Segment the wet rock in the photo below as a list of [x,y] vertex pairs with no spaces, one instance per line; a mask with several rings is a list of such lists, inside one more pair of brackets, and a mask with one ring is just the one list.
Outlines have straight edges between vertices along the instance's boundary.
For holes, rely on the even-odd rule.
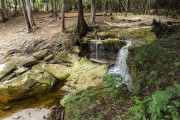
[[[22,67],[15,71],[16,74],[19,75],[29,70],[30,69],[26,67]],[[11,79],[11,78],[10,77],[10,79]]]
[[44,63],[39,63],[41,64],[34,65],[32,68],[33,71],[37,73],[43,73],[44,72],[44,68],[46,64]]
[[54,55],[52,54],[47,56],[43,59],[46,61],[50,61],[49,60],[53,59]]
[[13,73],[9,75],[2,79],[1,82],[9,80],[17,76],[16,73]]
[[70,74],[71,69],[69,69],[71,68],[64,65],[54,64],[48,64],[45,66],[45,70],[49,73],[56,77],[56,78],[60,80],[64,80],[68,78]]
[[71,53],[62,53],[58,55],[55,61],[59,63],[69,63],[74,64],[74,63],[79,61],[80,58],[78,57],[79,56]]
[[9,75],[15,70],[16,66],[14,62],[7,62],[9,63],[0,64],[0,81],[5,77]]
[[80,53],[80,49],[79,46],[71,46],[71,48],[70,48],[72,53],[75,54],[79,54]]
[[20,66],[27,67],[29,67],[37,63],[37,59],[36,61],[35,58],[31,56],[29,57],[21,57],[17,60],[17,64]]
[[40,60],[44,58],[47,54],[48,53],[48,49],[45,49],[34,53],[33,55],[35,59]]
[[14,101],[19,99],[28,97],[33,96],[40,94],[42,94],[50,91],[56,80],[53,76],[47,73],[46,74],[46,75],[38,73],[33,72],[31,71],[27,71],[27,72],[12,79],[7,81],[0,82],[0,102],[5,103],[6,103],[10,101]]
[[[76,62],[72,68],[70,76],[66,79],[67,81],[63,87],[60,89],[69,92],[73,94],[77,93],[78,92],[86,89],[91,86],[96,86],[103,83],[102,76],[106,74],[108,65],[104,64],[101,64],[95,63],[87,59],[83,58],[80,58],[82,59],[78,62]],[[69,97],[65,97],[61,100],[61,104],[63,105],[65,100],[66,99]]]

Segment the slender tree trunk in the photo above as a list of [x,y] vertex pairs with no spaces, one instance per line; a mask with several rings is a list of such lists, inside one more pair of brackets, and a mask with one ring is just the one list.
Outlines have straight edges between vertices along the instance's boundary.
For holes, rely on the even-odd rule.
[[30,0],[25,0],[27,12],[28,19],[31,26],[31,28],[35,27],[35,24],[33,19],[31,5],[30,4]]
[[128,7],[128,0],[125,0],[125,17],[127,17]]
[[3,22],[7,21],[7,19],[5,15],[5,1],[4,0],[0,0],[0,4],[1,6],[0,7],[2,18],[1,22]]
[[89,29],[87,23],[85,22],[83,8],[82,0],[78,0],[78,21],[77,30],[79,37],[85,35],[86,33]]
[[62,18],[61,22],[62,20],[61,25],[62,25],[61,30],[64,31],[65,29],[65,0],[61,0],[61,20]]
[[53,0],[51,0],[51,8],[52,16],[54,16],[54,5],[53,7],[54,3],[53,5]]
[[125,6],[122,1],[120,1],[123,9],[125,12],[126,10]]
[[172,1],[170,0],[169,6],[166,14],[166,18],[169,14],[169,13],[172,3]]
[[95,20],[96,8],[96,0],[91,0],[91,11],[90,24],[94,25],[95,24]]
[[76,5],[76,1],[74,0],[72,0],[71,4],[72,10],[73,11],[77,10],[75,9],[76,7],[75,3]]
[[15,16],[17,16],[18,15],[17,10],[17,0],[14,0],[15,6]]
[[24,0],[20,0],[21,2],[21,6],[25,19],[27,25],[28,33],[31,32],[32,27],[31,26],[29,21],[28,18],[27,12],[25,6],[25,1]]
[[52,8],[53,6],[53,12],[52,10],[54,18],[57,19],[57,4],[56,6],[57,0],[52,0],[52,5],[53,3]]

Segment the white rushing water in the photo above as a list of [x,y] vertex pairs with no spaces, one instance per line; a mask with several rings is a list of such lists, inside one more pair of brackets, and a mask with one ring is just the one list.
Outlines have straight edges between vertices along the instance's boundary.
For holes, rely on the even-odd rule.
[[[126,61],[129,51],[128,52],[128,48],[131,44],[132,42],[133,41],[129,40],[124,41],[126,42],[126,45],[120,49],[118,56],[118,58],[115,66],[111,68],[110,68],[108,72],[111,74],[118,75],[120,75],[123,81],[123,84],[124,82],[127,86],[129,91],[131,91],[132,85],[132,78],[130,74],[129,75],[129,71]],[[115,87],[119,87],[121,85],[119,84]]]

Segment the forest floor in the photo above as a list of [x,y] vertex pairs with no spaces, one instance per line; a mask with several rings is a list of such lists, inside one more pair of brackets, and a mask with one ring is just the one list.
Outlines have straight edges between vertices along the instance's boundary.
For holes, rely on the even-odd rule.
[[[17,56],[18,55],[28,55],[39,50],[49,47],[52,48],[56,47],[56,44],[66,45],[69,46],[72,42],[72,33],[68,32],[74,30],[77,24],[77,13],[66,13],[66,26],[67,30],[65,34],[60,31],[61,24],[60,26],[61,21],[60,19],[56,20],[54,18],[50,17],[51,13],[35,13],[34,18],[37,28],[31,33],[27,33],[26,25],[23,16],[16,17],[4,23],[0,23],[0,62],[5,57],[13,55]],[[113,87],[107,86],[104,88],[98,88],[88,89],[77,97],[82,99],[82,104],[77,100],[72,99],[76,104],[72,104],[71,99],[68,106],[77,109],[74,113],[74,115],[79,115],[88,118],[91,116],[91,112],[99,117],[103,119],[103,115],[102,111],[107,111],[105,118],[109,119],[115,116],[120,113],[122,117],[125,116],[127,107],[132,105],[132,102],[129,100],[131,96],[130,93],[125,92],[121,90],[121,96],[124,95],[123,99],[119,99],[120,97],[115,95],[118,94],[119,96],[119,92]],[[155,18],[164,22],[173,20],[173,19],[160,16],[138,15],[131,15],[126,18],[122,15],[104,16],[99,13],[96,19],[98,25],[117,30],[124,29],[132,28],[151,27],[152,20]],[[82,108],[77,108],[80,106],[86,108],[86,111],[81,113],[80,114],[78,110],[82,110]],[[156,53],[156,49],[152,49],[151,44],[149,49],[153,51],[147,56],[152,56],[151,53]],[[85,12],[85,18],[88,22],[90,14]],[[90,100],[89,104],[92,104],[90,107],[90,110],[87,107],[87,99]],[[92,101],[97,102],[98,106],[94,107],[93,108]],[[132,58],[137,54],[137,59],[140,55],[141,58],[141,53],[138,52],[134,54]],[[145,60],[136,63],[142,63],[146,64]],[[157,66],[159,65],[151,65],[152,69]],[[143,73],[145,77],[149,73]],[[168,44],[172,43],[169,38]],[[99,99],[99,95],[104,100]],[[115,113],[111,116],[112,111]],[[159,63],[161,63],[161,59],[159,59]],[[137,78],[141,75],[137,74]],[[97,101],[93,99],[97,97]],[[174,64],[178,61],[173,61]],[[159,43],[156,45],[158,46],[161,44]],[[157,57],[160,53],[158,51]],[[69,114],[72,114],[70,110]],[[117,112],[120,108],[122,109]],[[143,70],[147,68],[142,68]],[[98,102],[101,101],[101,104]],[[152,70],[149,71],[152,72]],[[144,80],[144,77],[142,79]]]
[[[64,44],[64,43],[68,44],[69,38],[69,34],[65,34],[60,31],[61,25],[61,20],[59,19],[55,20],[54,18],[50,17],[51,13],[43,12],[41,13],[34,13],[34,20],[37,26],[35,30],[34,29],[32,33],[27,33],[27,30],[25,21],[23,16],[19,16],[14,18],[12,18],[8,21],[4,23],[0,23],[0,60],[2,60],[5,56],[15,54],[28,54],[45,48],[50,46],[54,46],[54,44],[58,42],[58,44]],[[118,15],[114,14],[113,16],[103,16],[102,13],[98,13],[96,19],[96,21],[98,25],[103,24],[110,25],[112,27],[116,27],[122,29],[147,26],[151,26],[152,20],[153,18],[160,19],[162,20],[160,21],[166,21],[170,20],[165,17],[159,16],[144,16],[140,15],[138,16],[130,15],[130,16],[126,18],[122,15]],[[67,29],[67,31],[71,31],[75,29],[77,22],[77,13],[66,13],[66,18],[65,25]],[[85,13],[85,18],[87,22],[88,22],[90,15],[89,13]]]

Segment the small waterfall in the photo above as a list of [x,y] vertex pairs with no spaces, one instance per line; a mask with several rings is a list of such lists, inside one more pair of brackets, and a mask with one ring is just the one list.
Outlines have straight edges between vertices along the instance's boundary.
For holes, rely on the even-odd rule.
[[[131,90],[132,88],[132,78],[130,74],[129,75],[129,71],[126,61],[128,54],[129,53],[128,48],[131,44],[132,43],[131,40],[126,40],[125,43],[126,41],[126,45],[120,49],[118,56],[118,58],[115,66],[111,68],[110,68],[108,72],[111,74],[113,74],[121,77],[123,81],[123,83],[125,83],[127,86],[129,91],[133,91]],[[122,83],[121,83],[116,86],[117,87],[119,87]],[[117,79],[118,81],[118,78]]]
[[92,59],[91,60],[99,62],[97,61],[100,61],[100,59],[104,51],[104,46],[99,36],[97,34],[95,37],[95,40],[92,40],[90,43],[90,50],[92,54],[91,58],[92,56]]

